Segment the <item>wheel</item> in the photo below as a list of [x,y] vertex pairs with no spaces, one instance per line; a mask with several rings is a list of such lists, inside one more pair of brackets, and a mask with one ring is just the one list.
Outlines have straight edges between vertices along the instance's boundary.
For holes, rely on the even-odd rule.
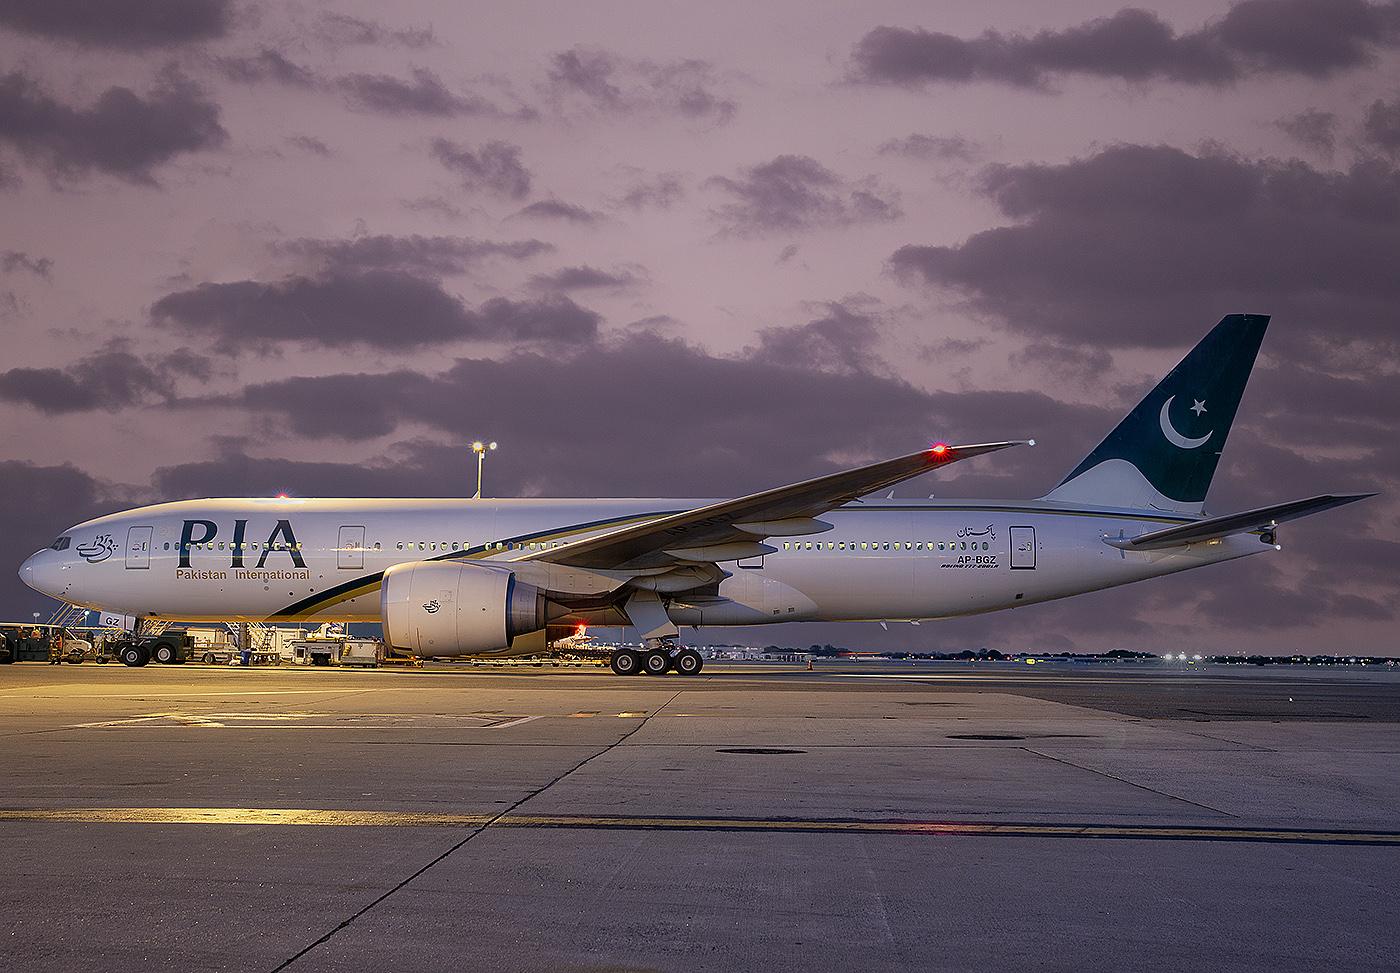
[[688,648],[681,651],[674,661],[674,667],[680,675],[696,675],[700,673],[703,667],[703,659],[697,651]]
[[663,675],[671,666],[671,657],[664,649],[656,649],[646,652],[642,659],[643,668],[648,675]]
[[153,657],[155,661],[163,665],[176,663],[178,657],[178,652],[175,645],[165,642],[159,642],[153,648]]
[[128,666],[137,667],[145,666],[150,660],[149,652],[142,646],[132,644],[128,644],[121,647],[117,654],[121,662]]
[[211,665],[215,664],[217,660],[213,652],[205,652],[202,657],[201,661],[207,665]]
[[641,660],[638,654],[629,650],[620,650],[613,653],[610,660],[611,668],[616,674],[626,676],[638,674],[641,667]]
[[78,649],[69,650],[66,661],[75,665],[81,664],[84,660],[84,656],[82,650]]

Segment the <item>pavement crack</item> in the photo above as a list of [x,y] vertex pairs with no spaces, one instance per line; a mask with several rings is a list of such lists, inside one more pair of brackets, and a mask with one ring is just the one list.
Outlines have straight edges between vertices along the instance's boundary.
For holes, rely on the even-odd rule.
[[585,758],[570,768],[493,815],[485,822],[472,830],[460,840],[335,926],[320,937],[291,956],[272,969],[271,973],[279,973],[330,940],[337,934],[440,863],[509,814],[562,781],[596,758],[619,746],[642,729],[648,721],[667,707],[686,690],[675,691],[667,700],[612,743]]
[[1069,760],[1040,751],[1030,747],[1021,747],[1024,751],[1064,765],[1105,777],[1154,794],[1233,818],[1239,818],[1236,814],[1151,787],[1105,771],[1081,765]]

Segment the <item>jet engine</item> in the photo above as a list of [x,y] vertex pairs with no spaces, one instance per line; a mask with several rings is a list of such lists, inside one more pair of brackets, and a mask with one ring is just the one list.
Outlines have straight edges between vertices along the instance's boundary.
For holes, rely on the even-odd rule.
[[[385,643],[421,656],[484,655],[504,656],[529,653],[543,648],[543,633],[548,620],[549,604],[537,587],[520,581],[508,568],[491,565],[445,561],[421,561],[396,564],[384,572],[381,590],[381,611]],[[525,640],[521,637],[538,632],[542,638]]]

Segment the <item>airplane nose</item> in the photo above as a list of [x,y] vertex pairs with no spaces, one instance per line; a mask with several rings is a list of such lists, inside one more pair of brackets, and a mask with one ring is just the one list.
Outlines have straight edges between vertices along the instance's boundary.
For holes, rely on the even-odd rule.
[[29,587],[46,595],[54,596],[53,590],[56,572],[47,551],[40,551],[32,555],[24,561],[19,570],[19,577]]

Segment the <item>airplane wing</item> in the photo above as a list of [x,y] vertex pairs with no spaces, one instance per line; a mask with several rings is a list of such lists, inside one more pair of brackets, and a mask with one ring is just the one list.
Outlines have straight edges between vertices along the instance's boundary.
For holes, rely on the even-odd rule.
[[1109,543],[1126,550],[1159,550],[1251,531],[1272,529],[1279,524],[1374,496],[1374,493],[1348,495],[1323,495],[1204,520],[1147,533],[1123,540],[1113,539]]
[[1033,441],[1011,441],[975,445],[938,445],[893,459],[674,514],[526,556],[517,560],[538,560],[570,567],[623,570],[643,570],[672,566],[682,562],[713,562],[768,553],[774,549],[759,542],[766,537],[816,533],[831,528],[814,517],[855,499],[951,463]]

